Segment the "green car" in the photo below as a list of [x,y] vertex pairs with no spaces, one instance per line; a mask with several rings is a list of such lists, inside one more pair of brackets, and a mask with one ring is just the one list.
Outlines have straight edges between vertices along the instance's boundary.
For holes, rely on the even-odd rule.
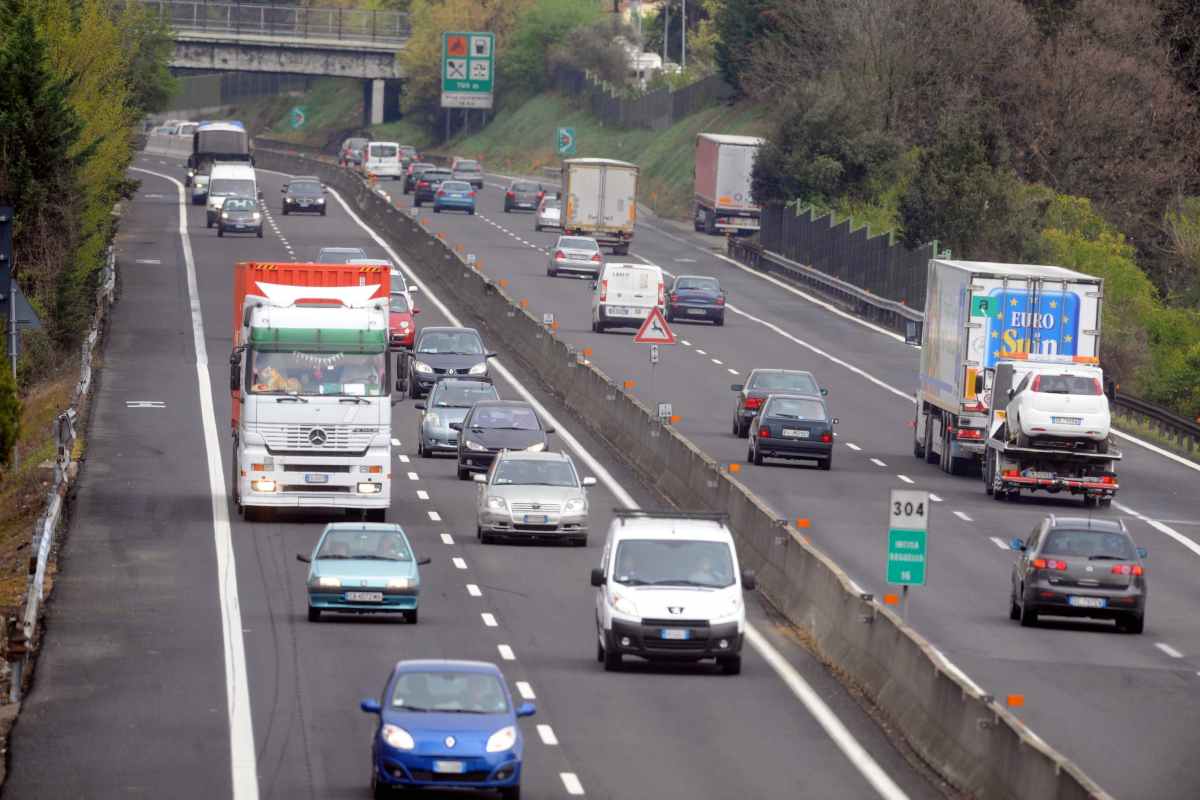
[[417,559],[402,528],[397,524],[377,523],[333,523],[326,526],[311,556],[297,555],[298,561],[310,564],[306,583],[308,595],[308,621],[318,622],[323,612],[366,613],[399,612],[408,623],[418,622],[419,566],[430,562],[429,558]]

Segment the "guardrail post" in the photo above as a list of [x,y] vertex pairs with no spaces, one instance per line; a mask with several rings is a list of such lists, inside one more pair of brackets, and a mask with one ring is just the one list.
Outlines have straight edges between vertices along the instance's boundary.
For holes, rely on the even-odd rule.
[[343,9],[339,6],[337,10],[337,37],[339,40],[342,39],[343,27]]

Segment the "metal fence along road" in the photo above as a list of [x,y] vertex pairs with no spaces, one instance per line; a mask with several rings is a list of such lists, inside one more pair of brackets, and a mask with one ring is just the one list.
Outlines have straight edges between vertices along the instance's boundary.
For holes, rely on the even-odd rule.
[[401,45],[410,37],[409,15],[401,12],[344,8],[313,8],[297,6],[242,3],[213,3],[194,0],[141,0],[145,5],[154,9],[176,32],[271,36]]
[[660,89],[635,98],[612,95],[608,89],[592,80],[584,71],[568,67],[560,67],[555,76],[556,86],[561,93],[582,99],[592,114],[606,125],[662,130],[694,112],[730,97],[734,90],[719,76],[710,76],[676,91]]

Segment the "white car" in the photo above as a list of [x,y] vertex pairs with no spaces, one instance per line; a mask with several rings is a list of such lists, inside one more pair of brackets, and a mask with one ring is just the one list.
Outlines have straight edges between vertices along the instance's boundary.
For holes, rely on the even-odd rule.
[[756,588],[754,573],[740,571],[733,539],[724,514],[614,510],[600,566],[591,571],[591,585],[596,588],[597,659],[607,671],[621,670],[625,654],[653,661],[696,661],[713,658],[726,675],[739,674],[746,613],[741,592]]
[[1098,452],[1106,452],[1111,420],[1108,400],[1103,391],[1103,374],[1100,368],[1073,365],[1049,367],[1028,372],[1013,391],[1007,407],[1007,423],[1010,441],[1027,446],[1031,440],[1046,439],[1059,442],[1086,441],[1093,443]]
[[569,455],[559,452],[504,451],[495,460],[487,474],[475,473],[474,478],[480,485],[477,501],[477,538],[484,544],[498,537],[562,541],[585,547],[588,539],[588,503],[586,487],[595,485],[595,478],[579,476]]
[[561,201],[555,197],[547,196],[541,200],[535,214],[535,231],[541,231],[545,228],[561,228]]

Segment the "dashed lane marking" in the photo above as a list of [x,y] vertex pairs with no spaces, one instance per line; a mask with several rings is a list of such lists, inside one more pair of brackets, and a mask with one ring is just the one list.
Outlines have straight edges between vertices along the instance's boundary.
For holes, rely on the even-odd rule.
[[539,724],[535,727],[543,743],[548,746],[557,746],[559,742],[551,726],[547,724]]
[[418,490],[416,493],[418,499],[423,500],[429,500],[429,495],[427,491],[422,490]]
[[410,463],[410,458],[406,455],[401,453],[398,457],[401,463]]
[[428,514],[430,520],[434,522],[440,522],[441,520],[440,514],[436,511],[429,511]]
[[854,451],[861,451],[861,447],[855,444],[847,442],[846,445],[849,448]]
[[466,587],[469,595],[473,597],[481,597],[481,590],[477,585],[473,584],[467,584]]
[[463,570],[467,570],[467,565],[465,561],[462,557],[453,557],[452,562],[457,569]]
[[497,648],[500,655],[503,660],[510,661],[515,660],[515,655],[511,647],[506,644],[499,644]]
[[1179,651],[1167,644],[1162,642],[1155,643],[1155,647],[1170,657],[1178,659],[1183,658],[1183,654]]
[[519,693],[524,700],[532,700],[537,698],[530,684],[524,681],[517,681],[515,685]]
[[411,472],[407,472],[407,478],[412,481],[416,481],[420,479],[418,473],[409,471]]
[[442,532],[440,536],[442,542],[447,545],[454,545],[454,541],[452,535],[448,533]]
[[583,787],[575,773],[567,772],[561,772],[560,777],[566,790],[569,795],[577,796],[581,796],[585,794]]
[[881,460],[877,458],[870,458],[871,462],[880,467],[885,467],[888,465]]
[[973,520],[970,516],[963,512],[958,510],[951,512],[961,520],[965,522],[973,522]]
[[999,548],[1006,551],[1011,549],[1010,546],[998,537],[989,537],[992,542]]
[[913,480],[905,475],[901,474],[897,474],[897,478],[907,484],[914,484]]
[[492,613],[484,612],[480,614],[483,624],[487,627],[497,627],[498,623],[495,617]]
[[930,492],[929,496],[931,501],[936,502],[943,502],[943,500],[940,496]]

